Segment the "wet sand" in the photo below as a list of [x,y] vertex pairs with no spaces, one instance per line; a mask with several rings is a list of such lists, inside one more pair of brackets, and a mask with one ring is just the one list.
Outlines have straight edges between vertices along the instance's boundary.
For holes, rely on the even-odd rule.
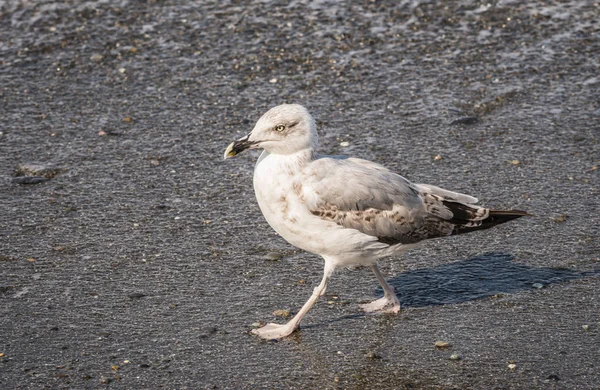
[[[0,1],[0,388],[355,389],[600,389],[600,190],[598,178],[600,122],[600,7],[587,1],[500,1],[487,5],[477,2],[284,2],[91,1]],[[334,275],[328,292],[306,317],[299,332],[279,342],[264,342],[248,333],[256,323],[286,321],[272,314],[276,310],[298,311],[321,278],[322,260],[294,248],[277,236],[262,218],[252,191],[252,169],[258,153],[250,152],[223,163],[222,152],[231,141],[247,133],[265,110],[284,101],[305,104],[318,120],[322,153],[351,155],[379,162],[416,182],[429,183],[472,194],[489,207],[524,209],[535,215],[487,231],[432,241],[400,258],[382,262],[382,273],[396,288],[404,309],[396,316],[365,316],[357,306],[381,294],[369,270],[343,270]]]

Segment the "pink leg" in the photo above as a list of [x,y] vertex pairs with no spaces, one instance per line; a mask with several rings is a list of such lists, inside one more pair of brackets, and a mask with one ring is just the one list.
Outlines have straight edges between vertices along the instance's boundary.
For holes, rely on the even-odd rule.
[[301,320],[304,316],[315,303],[320,296],[324,294],[329,280],[334,270],[334,266],[326,261],[325,265],[323,278],[321,282],[314,290],[312,295],[295,316],[286,324],[278,324],[270,323],[260,328],[252,330],[252,333],[264,339],[277,339],[285,337],[291,334],[298,326]]
[[[400,310],[400,303],[398,299],[392,286],[389,285],[381,274],[376,263],[370,267],[377,278],[384,292],[384,297],[367,304],[360,305],[363,310],[368,313],[374,313],[378,312],[385,313],[398,313]],[[392,306],[392,307],[385,309],[388,306]]]

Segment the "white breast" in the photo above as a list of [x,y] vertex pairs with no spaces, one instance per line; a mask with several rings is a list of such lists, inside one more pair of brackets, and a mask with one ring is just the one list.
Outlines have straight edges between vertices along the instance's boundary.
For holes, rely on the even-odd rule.
[[254,177],[254,188],[259,207],[270,226],[287,241],[300,249],[323,256],[335,257],[335,262],[341,265],[366,264],[373,262],[378,256],[366,249],[372,248],[375,253],[389,246],[374,241],[373,237],[368,236],[354,229],[348,229],[329,221],[324,220],[313,215],[307,207],[302,198],[301,183],[301,169],[291,156],[271,155],[264,151],[255,166]]

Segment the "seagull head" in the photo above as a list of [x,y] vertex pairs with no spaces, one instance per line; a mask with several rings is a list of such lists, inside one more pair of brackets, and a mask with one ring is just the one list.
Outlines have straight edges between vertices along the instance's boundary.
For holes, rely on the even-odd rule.
[[225,159],[232,157],[247,149],[256,149],[261,148],[272,154],[286,155],[296,153],[305,149],[317,148],[318,138],[316,130],[316,123],[305,107],[297,104],[283,104],[272,108],[268,111],[259,119],[254,128],[250,133],[230,144],[225,151],[224,156]]

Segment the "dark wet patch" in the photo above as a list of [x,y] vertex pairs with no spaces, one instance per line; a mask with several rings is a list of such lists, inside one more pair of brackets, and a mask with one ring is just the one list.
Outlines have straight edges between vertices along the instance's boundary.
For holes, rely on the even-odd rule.
[[464,125],[471,125],[475,124],[479,122],[479,118],[472,116],[466,116],[468,117],[464,117],[453,120],[449,125],[451,126]]
[[23,176],[21,177],[17,177],[13,178],[13,182],[17,184],[28,185],[33,184],[37,184],[42,183],[50,179],[40,176]]

